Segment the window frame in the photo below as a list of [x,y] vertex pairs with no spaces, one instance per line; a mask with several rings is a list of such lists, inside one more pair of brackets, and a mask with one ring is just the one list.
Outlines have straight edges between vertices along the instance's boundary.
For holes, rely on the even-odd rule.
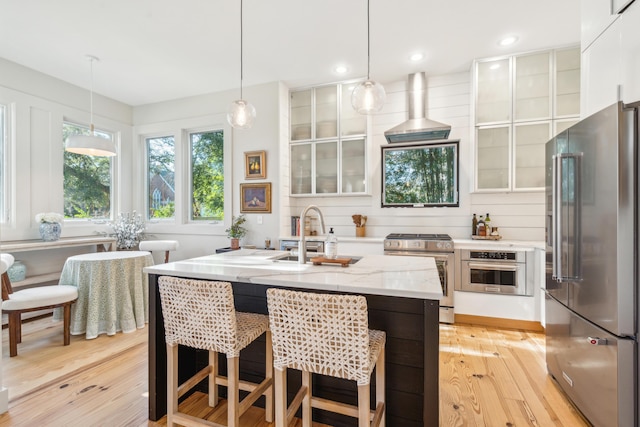
[[[178,138],[171,132],[163,132],[155,134],[140,135],[143,144],[144,170],[143,189],[144,203],[145,221],[148,223],[158,222],[175,224],[177,216],[179,215],[178,208],[178,199],[179,195],[178,180],[178,163],[179,153]],[[148,193],[150,183],[149,182],[149,162],[148,139],[169,138],[173,138],[174,150],[173,154],[174,156],[174,206],[174,215],[170,218],[149,218],[149,212],[150,208],[149,204],[150,196]]]
[[[227,152],[233,148],[227,145],[227,131],[221,126],[214,126],[210,126],[188,129],[184,129],[184,144],[187,154],[184,159],[187,164],[188,177],[187,182],[187,191],[184,195],[188,195],[188,201],[185,197],[185,216],[187,224],[202,224],[225,225],[229,222],[231,218],[228,201],[227,195],[233,195],[228,189],[233,176],[230,172],[230,158]],[[215,132],[219,131],[223,132],[223,173],[225,180],[224,185],[223,220],[202,219],[198,220],[193,218],[192,205],[193,173],[191,138],[191,134]]]
[[[147,221],[147,232],[151,234],[195,234],[213,236],[219,236],[226,235],[225,229],[229,227],[233,211],[233,161],[232,130],[226,119],[226,114],[218,114],[201,117],[135,126],[134,131],[134,140],[138,142],[136,151],[140,164],[145,163],[145,167],[138,170],[139,191],[143,191],[146,180],[145,176],[147,172],[145,138],[163,136],[173,136],[175,140],[175,182],[176,192],[175,201],[176,205],[174,220],[159,221],[155,219]],[[191,187],[189,133],[206,131],[223,130],[224,170],[225,179],[224,190],[225,194],[224,205],[224,221],[190,221],[190,203],[188,195]],[[143,212],[146,208],[146,190],[134,200],[134,205]]]
[[10,224],[13,217],[12,212],[12,196],[14,192],[12,186],[12,178],[13,174],[12,161],[13,146],[12,129],[12,104],[0,101],[0,167],[0,224]]
[[[110,209],[109,216],[104,218],[64,218],[64,225],[68,226],[88,224],[103,224],[114,220],[119,209],[117,201],[118,197],[118,177],[117,179],[118,171],[118,156],[109,157],[110,180],[109,203]],[[70,125],[75,127],[89,130],[92,125],[85,125],[78,121],[71,119],[63,118],[61,125],[61,135],[63,135],[65,126]],[[119,141],[118,132],[99,127],[95,127],[94,131],[97,132],[110,135],[117,148],[119,145]],[[65,202],[64,175],[64,168],[65,164],[64,155],[64,146],[67,142],[62,138],[63,149],[62,168],[63,168],[62,177],[62,185],[63,207]],[[121,155],[121,150],[118,149],[118,154]]]

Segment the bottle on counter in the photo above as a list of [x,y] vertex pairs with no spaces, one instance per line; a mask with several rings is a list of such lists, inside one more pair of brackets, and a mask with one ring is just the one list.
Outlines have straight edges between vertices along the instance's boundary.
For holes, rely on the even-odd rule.
[[478,220],[476,215],[474,212],[472,219],[472,235],[477,235],[477,230]]
[[338,246],[337,238],[334,233],[333,229],[331,227],[326,240],[325,249],[325,257],[328,259],[336,259],[338,251],[337,250],[337,244]]
[[480,219],[478,220],[477,229],[477,235],[481,237],[487,236],[486,235],[486,227],[484,217],[483,215],[480,215]]
[[485,217],[485,224],[486,236],[489,236],[491,232],[491,220],[488,212]]

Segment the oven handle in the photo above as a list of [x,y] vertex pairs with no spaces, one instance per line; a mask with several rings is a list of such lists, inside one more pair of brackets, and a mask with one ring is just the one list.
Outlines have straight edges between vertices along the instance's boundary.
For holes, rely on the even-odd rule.
[[496,263],[481,263],[467,262],[468,268],[472,268],[484,270],[494,270],[514,272],[518,271],[519,265],[510,265],[512,264],[507,265]]
[[443,260],[447,261],[451,259],[454,255],[454,253],[448,252],[437,252],[439,253],[433,252],[395,252],[385,251],[383,255],[398,256],[408,256],[427,257],[431,257],[438,260]]

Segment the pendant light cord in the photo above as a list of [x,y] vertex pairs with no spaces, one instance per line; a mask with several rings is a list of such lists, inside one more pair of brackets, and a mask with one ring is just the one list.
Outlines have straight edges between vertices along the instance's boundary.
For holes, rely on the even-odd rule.
[[240,3],[240,59],[240,99],[243,99],[243,90],[242,86],[243,82],[243,0],[241,0]]
[[367,63],[367,80],[370,80],[370,0],[367,0]]
[[94,61],[99,60],[98,58],[92,55],[87,55],[87,56],[90,61],[90,129],[91,135],[94,135],[93,112],[93,88],[94,84],[93,80],[93,65]]

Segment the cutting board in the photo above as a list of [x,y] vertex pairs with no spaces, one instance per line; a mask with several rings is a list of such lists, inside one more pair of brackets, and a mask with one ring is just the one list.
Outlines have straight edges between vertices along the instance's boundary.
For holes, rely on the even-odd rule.
[[339,264],[343,267],[348,267],[349,263],[351,262],[351,258],[341,258],[331,259],[323,257],[313,257],[310,259],[314,266],[315,265],[320,265],[324,263],[329,264]]

